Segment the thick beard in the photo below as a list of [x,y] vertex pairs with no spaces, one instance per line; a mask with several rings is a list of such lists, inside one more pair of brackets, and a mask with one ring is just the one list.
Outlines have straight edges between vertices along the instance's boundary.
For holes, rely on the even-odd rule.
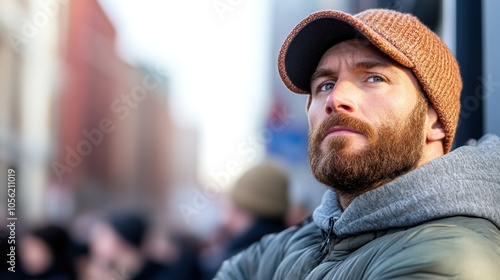
[[[420,99],[408,118],[403,121],[397,121],[395,117],[387,123],[376,129],[361,121],[344,114],[338,114],[324,121],[319,128],[309,133],[309,159],[312,172],[315,178],[320,182],[341,193],[353,196],[357,196],[392,180],[416,168],[418,163],[422,156],[424,143],[424,133],[423,129],[427,110],[427,102]],[[340,125],[350,127],[359,131],[368,138],[368,146],[359,152],[350,152],[346,151],[352,143],[348,137],[335,137],[328,140],[327,146],[329,153],[324,153],[321,149],[321,145],[324,139],[324,135],[330,127]]]

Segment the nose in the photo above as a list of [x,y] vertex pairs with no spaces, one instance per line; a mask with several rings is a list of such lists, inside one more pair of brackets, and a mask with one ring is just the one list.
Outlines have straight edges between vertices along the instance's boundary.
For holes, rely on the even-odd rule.
[[348,81],[344,81],[338,80],[326,100],[325,106],[325,110],[327,114],[338,113],[344,112],[345,113],[351,113],[355,111],[355,104],[353,100],[353,94],[355,91],[355,85]]

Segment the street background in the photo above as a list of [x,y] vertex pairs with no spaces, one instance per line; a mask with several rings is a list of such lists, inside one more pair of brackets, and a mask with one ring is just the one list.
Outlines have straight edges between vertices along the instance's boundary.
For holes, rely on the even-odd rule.
[[[500,2],[491,0],[478,1],[452,0],[347,1],[211,0],[207,1],[31,0],[8,0],[0,2],[0,179],[6,190],[8,167],[16,168],[18,231],[43,223],[54,223],[64,226],[84,240],[91,222],[104,212],[116,209],[141,209],[153,216],[157,225],[188,232],[201,240],[209,238],[220,226],[225,194],[244,171],[264,159],[271,159],[285,167],[291,179],[290,199],[292,206],[290,224],[308,216],[320,201],[324,188],[311,177],[307,156],[307,121],[305,113],[305,97],[289,93],[279,79],[276,64],[279,47],[295,24],[310,13],[322,9],[337,9],[353,13],[377,6],[414,13],[442,38],[458,58],[464,81],[461,116],[455,147],[486,133],[500,134],[500,55],[496,50],[500,42],[498,34]],[[7,220],[7,191],[0,191],[0,220]]]

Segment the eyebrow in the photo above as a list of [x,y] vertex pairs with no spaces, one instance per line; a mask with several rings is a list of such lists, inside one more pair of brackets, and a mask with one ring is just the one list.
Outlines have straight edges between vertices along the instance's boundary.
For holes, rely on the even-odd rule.
[[329,69],[323,68],[319,68],[313,73],[311,77],[310,82],[311,83],[318,79],[322,77],[334,76],[336,72]]
[[377,67],[384,68],[388,68],[392,66],[390,63],[383,61],[378,61],[380,60],[374,61],[366,60],[368,61],[361,61],[356,63],[352,70],[355,69],[366,69],[379,68]]
[[[362,69],[366,70],[376,68],[390,68],[392,65],[389,63],[384,61],[376,60],[366,60],[355,63],[353,66],[348,67],[350,71],[354,70],[358,70]],[[325,68],[319,68],[313,73],[311,77],[310,82],[311,83],[318,79],[322,77],[333,77],[337,75],[337,71]]]

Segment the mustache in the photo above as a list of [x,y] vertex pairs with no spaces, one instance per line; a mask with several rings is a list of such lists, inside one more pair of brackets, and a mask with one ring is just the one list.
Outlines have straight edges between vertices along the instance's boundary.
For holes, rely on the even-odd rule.
[[321,141],[324,137],[327,131],[331,128],[335,126],[345,126],[358,131],[364,135],[369,139],[373,137],[375,133],[370,125],[362,121],[348,115],[344,113],[340,114],[334,115],[324,120],[316,130],[311,134],[317,141]]

